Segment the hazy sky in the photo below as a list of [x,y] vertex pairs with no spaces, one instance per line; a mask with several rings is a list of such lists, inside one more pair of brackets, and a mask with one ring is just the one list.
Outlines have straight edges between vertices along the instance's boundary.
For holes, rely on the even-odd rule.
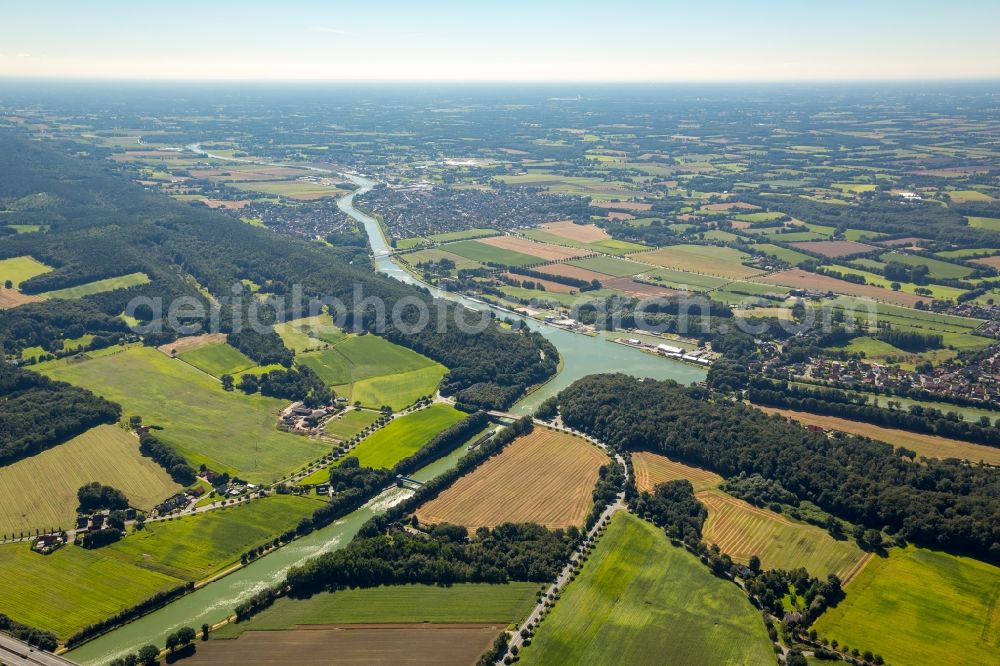
[[41,2],[6,2],[0,9],[0,76],[174,79],[349,80],[547,80],[652,81],[1000,78],[999,0],[706,0],[576,1],[466,0],[459,2],[427,0],[346,2],[177,0],[156,3],[99,0],[95,2],[48,0]]

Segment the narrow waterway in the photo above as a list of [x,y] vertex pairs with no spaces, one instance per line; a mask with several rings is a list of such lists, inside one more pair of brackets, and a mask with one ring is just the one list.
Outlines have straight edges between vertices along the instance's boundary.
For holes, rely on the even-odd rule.
[[[199,629],[202,623],[214,624],[227,618],[237,605],[254,594],[282,581],[289,568],[325,552],[335,550],[347,544],[366,521],[404,499],[410,491],[394,488],[380,495],[363,507],[334,523],[275,551],[267,556],[156,611],[69,652],[67,658],[82,664],[99,666],[150,643],[162,646],[167,635],[185,625]],[[563,364],[558,375],[517,403],[511,411],[529,414],[543,401],[583,376],[604,372],[623,372],[637,376],[676,380],[685,384],[704,379],[706,370],[680,362],[654,356],[626,346],[610,342],[603,336],[587,336],[544,324],[459,295],[443,291],[420,282],[393,261],[390,248],[377,221],[354,207],[354,197],[371,189],[373,182],[361,176],[345,174],[359,188],[336,201],[339,208],[363,225],[370,240],[376,267],[380,272],[402,281],[428,288],[434,296],[451,299],[477,310],[491,309],[501,316],[518,318],[550,340],[559,352]],[[464,446],[413,474],[414,478],[425,481],[453,467],[465,452]],[[207,155],[197,144],[187,148]],[[232,161],[253,161],[228,158]]]

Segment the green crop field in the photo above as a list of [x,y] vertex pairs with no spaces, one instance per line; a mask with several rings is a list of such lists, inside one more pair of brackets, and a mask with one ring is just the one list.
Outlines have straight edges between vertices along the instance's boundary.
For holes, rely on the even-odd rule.
[[84,296],[150,283],[149,277],[144,273],[138,272],[118,277],[103,279],[72,287],[41,293],[40,297],[48,299],[69,299],[80,298]]
[[780,212],[758,212],[754,213],[749,213],[737,214],[733,219],[749,222],[763,222],[776,220],[786,216],[785,214]]
[[1000,231],[1000,218],[977,217],[973,216],[967,218],[970,226],[977,228],[981,228],[996,231]]
[[340,416],[331,419],[327,421],[324,427],[325,432],[333,436],[343,440],[349,439],[377,420],[381,415],[378,411],[349,409]]
[[729,279],[722,278],[666,268],[650,268],[642,273],[645,277],[674,288],[700,292],[718,289],[730,283]]
[[443,246],[446,251],[480,263],[492,262],[506,265],[519,267],[542,263],[543,260],[538,257],[515,251],[509,250],[473,240],[466,240],[450,243]]
[[905,549],[893,549],[887,558],[873,558],[845,589],[846,598],[821,616],[814,625],[820,635],[863,650],[868,649],[881,654],[887,662],[897,664],[984,665],[995,664],[1000,653],[1000,569],[977,560],[909,546]]
[[[442,364],[434,365],[410,371],[375,377],[355,382],[348,397],[351,402],[358,401],[363,405],[377,407],[387,405],[396,411],[412,404],[422,397],[433,397],[447,370]],[[345,387],[335,387],[341,389]]]
[[396,256],[415,268],[417,264],[431,262],[438,262],[443,259],[447,259],[451,261],[455,264],[456,269],[470,269],[481,268],[482,264],[478,262],[451,252],[446,251],[439,247],[435,247],[411,252],[399,254]]
[[406,249],[417,246],[423,243],[432,242],[441,243],[453,241],[473,239],[497,235],[501,232],[491,228],[475,228],[465,230],[435,234],[431,234],[426,236],[401,239],[396,242],[395,247],[398,249]]
[[881,261],[888,262],[900,263],[912,266],[927,266],[929,270],[928,276],[933,279],[963,279],[973,272],[972,268],[967,267],[931,258],[897,252],[888,252],[880,256]]
[[22,256],[0,260],[0,286],[7,280],[11,280],[14,288],[19,288],[21,283],[33,277],[52,271],[53,268],[28,256]]
[[327,447],[320,442],[278,431],[276,426],[278,414],[288,401],[263,396],[224,391],[218,381],[178,359],[172,359],[150,347],[131,347],[124,351],[99,355],[84,361],[60,360],[34,366],[35,370],[52,377],[85,387],[122,405],[125,415],[142,415],[145,423],[163,426],[157,437],[179,450],[195,468],[202,463],[217,471],[228,471],[252,482],[269,482],[328,451]]
[[164,574],[124,563],[104,550],[88,550],[72,545],[66,546],[48,555],[33,553],[27,543],[0,545],[0,612],[19,622],[54,633],[63,639],[86,626],[106,618],[155,594],[181,585],[182,581]]
[[479,584],[458,584],[446,587],[426,585],[385,586],[365,589],[351,589],[328,593],[320,593],[303,600],[280,598],[274,605],[245,623],[227,625],[214,634],[214,638],[233,638],[247,631],[292,629],[298,626],[330,624],[407,623],[424,623],[515,624],[527,616],[534,606],[536,592],[542,587],[536,583],[515,582],[501,585]]
[[634,275],[642,272],[646,267],[641,264],[635,262],[617,258],[604,256],[593,256],[586,258],[571,260],[566,263],[582,268],[614,277],[624,277]]
[[689,664],[773,664],[774,655],[761,617],[737,586],[714,577],[693,555],[671,545],[660,529],[630,514],[618,513],[577,579],[569,584],[554,608],[540,626],[533,644],[522,651],[523,664],[641,664],[664,663]]
[[77,503],[76,491],[79,487],[94,480],[123,490],[132,506],[148,511],[161,501],[181,489],[158,464],[139,454],[137,437],[114,426],[103,425],[92,429],[56,447],[0,468],[0,497],[5,498],[0,505],[0,533],[5,535],[37,529],[70,528],[75,518]]
[[429,407],[396,419],[367,438],[349,454],[357,457],[361,465],[376,468],[390,468],[398,462],[416,452],[439,432],[463,419],[465,415],[449,405],[435,404]]
[[263,499],[253,500],[245,504],[172,520],[148,523],[143,530],[132,533],[121,541],[106,547],[103,551],[123,561],[176,578],[193,581],[202,580],[239,561],[241,554],[270,540],[296,525],[300,519],[311,514],[322,505],[323,500],[306,496],[275,495]]
[[322,350],[298,354],[297,360],[300,364],[312,369],[341,396],[347,397],[350,402],[359,401],[366,406],[379,407],[386,404],[397,410],[411,404],[421,397],[434,394],[447,369],[443,366],[417,353],[373,335],[356,336],[350,335]]
[[179,353],[177,358],[215,377],[220,377],[225,374],[235,375],[256,365],[257,364],[238,350],[226,343],[212,343]]

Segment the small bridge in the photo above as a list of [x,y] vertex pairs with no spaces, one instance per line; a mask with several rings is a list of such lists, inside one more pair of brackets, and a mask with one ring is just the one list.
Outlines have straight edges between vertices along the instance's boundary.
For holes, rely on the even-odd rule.
[[423,483],[411,477],[400,474],[396,476],[397,482],[401,485],[410,484],[419,487],[423,485]]

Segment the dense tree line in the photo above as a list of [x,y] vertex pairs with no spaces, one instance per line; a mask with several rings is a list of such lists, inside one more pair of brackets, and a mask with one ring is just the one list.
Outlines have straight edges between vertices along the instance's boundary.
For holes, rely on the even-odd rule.
[[616,500],[618,494],[622,491],[625,481],[625,471],[621,464],[614,460],[608,464],[602,465],[599,471],[599,476],[592,493],[592,508],[585,522],[585,531],[589,531],[597,522],[607,506]]
[[194,582],[189,582],[171,589],[160,592],[134,605],[98,622],[85,627],[69,637],[66,642],[66,647],[71,648],[83,642],[117,627],[127,623],[152,611],[162,607],[179,597],[194,589]]
[[1,631],[15,638],[45,651],[52,652],[57,648],[58,644],[57,637],[51,632],[45,631],[16,622],[4,614],[0,613],[0,631]]
[[603,440],[621,451],[651,450],[710,469],[728,477],[744,472],[779,481],[788,491],[847,521],[896,534],[923,545],[965,553],[1000,562],[1000,526],[995,519],[1000,507],[996,491],[999,470],[930,459],[918,464],[897,455],[890,445],[850,436],[830,438],[807,430],[779,416],[769,416],[745,404],[718,396],[701,387],[686,388],[669,381],[638,380],[624,375],[595,375],[579,380],[560,394],[560,411],[565,423]]
[[755,473],[748,475],[745,471],[725,481],[720,487],[729,494],[760,507],[768,506],[773,509],[780,509],[781,504],[796,506],[800,503],[797,497],[782,486],[779,481],[765,478],[759,474]]
[[229,333],[226,342],[260,365],[278,364],[288,368],[292,366],[293,356],[291,351],[286,348],[278,334],[272,331],[263,333],[247,328],[237,332]]
[[139,439],[139,450],[142,455],[150,458],[164,469],[174,481],[182,485],[189,485],[195,482],[196,476],[195,470],[187,463],[186,459],[156,437],[148,432],[141,435]]
[[645,492],[639,493],[630,504],[635,513],[662,528],[671,539],[683,542],[694,549],[700,540],[704,523],[707,518],[707,509],[695,498],[692,484],[687,479],[679,479],[655,485],[653,493]]
[[411,583],[440,584],[447,585],[464,582],[501,583],[512,581],[544,582],[553,580],[579,540],[560,529],[551,531],[539,525],[507,523],[492,529],[479,528],[471,541],[465,527],[444,524],[433,527],[427,538],[400,530],[355,540],[344,549],[323,555],[302,566],[290,570],[287,579],[292,595],[305,596],[317,591]]
[[949,416],[936,409],[913,404],[907,411],[879,407],[867,403],[867,396],[853,395],[834,389],[817,387],[811,388],[769,380],[757,379],[746,395],[752,403],[844,418],[854,420],[993,446],[1000,446],[1000,428],[964,421],[956,415]]
[[918,353],[934,349],[941,349],[943,345],[943,336],[939,334],[932,334],[894,329],[890,327],[882,328],[877,334],[876,338],[893,346],[911,353]]
[[343,459],[340,464],[330,468],[330,483],[336,494],[310,516],[302,518],[295,529],[295,533],[301,536],[323,527],[357,509],[385,488],[392,482],[394,475],[391,470],[361,467],[357,458],[350,456]]
[[333,399],[332,391],[310,367],[300,366],[286,370],[271,370],[258,376],[249,373],[242,376],[237,388],[248,394],[260,391],[262,395],[304,402],[306,406],[315,408],[330,404]]
[[89,513],[103,509],[118,510],[127,509],[129,505],[128,500],[123,492],[113,487],[101,484],[95,481],[84,485],[79,488],[77,494],[79,505],[77,509],[78,513]]
[[122,539],[122,530],[117,527],[105,527],[98,530],[92,530],[85,533],[80,540],[80,545],[86,549],[94,549],[109,545]]
[[526,268],[510,266],[506,268],[507,272],[514,274],[522,275],[539,279],[555,282],[580,289],[580,291],[587,291],[600,289],[602,285],[599,280],[593,280],[589,281],[568,276],[550,274]]
[[64,442],[98,425],[116,422],[121,415],[121,407],[84,389],[0,362],[0,465],[8,464]]

